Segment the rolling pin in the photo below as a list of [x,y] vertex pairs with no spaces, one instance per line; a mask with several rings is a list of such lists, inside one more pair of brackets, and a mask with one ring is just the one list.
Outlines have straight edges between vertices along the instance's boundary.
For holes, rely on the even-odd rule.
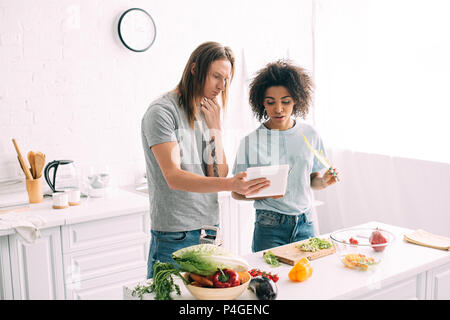
[[26,179],[33,180],[33,178],[29,169],[24,160],[22,156],[19,148],[15,139],[13,137],[12,141],[18,155],[18,159],[24,173],[25,173]]

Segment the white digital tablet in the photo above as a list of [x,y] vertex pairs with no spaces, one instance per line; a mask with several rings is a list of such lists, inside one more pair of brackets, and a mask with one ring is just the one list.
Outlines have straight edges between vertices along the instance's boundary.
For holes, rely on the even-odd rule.
[[284,165],[279,165],[256,167],[251,167],[246,170],[247,174],[247,180],[251,180],[259,178],[267,178],[270,182],[270,186],[264,189],[257,193],[246,197],[247,198],[263,197],[278,196],[284,196],[286,191],[289,169],[289,165],[288,164]]

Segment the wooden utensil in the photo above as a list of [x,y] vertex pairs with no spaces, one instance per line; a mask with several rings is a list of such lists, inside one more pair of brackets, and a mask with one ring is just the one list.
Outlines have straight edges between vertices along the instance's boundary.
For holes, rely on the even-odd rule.
[[35,158],[35,153],[33,151],[29,151],[27,155],[28,157],[28,161],[30,165],[30,167],[31,173],[34,179],[36,179],[36,175]]
[[15,139],[13,137],[12,141],[18,155],[18,159],[24,173],[25,173],[26,179],[34,180],[33,179],[33,177],[24,159],[23,158],[19,148]]
[[9,208],[0,210],[0,214],[5,214],[15,212],[25,211],[29,209],[30,208],[29,206],[17,207],[14,206],[14,207]]
[[36,153],[35,154],[35,165],[36,175],[36,179],[38,179],[42,176],[42,172],[44,168],[45,164],[45,154],[41,153],[43,152],[38,152]]

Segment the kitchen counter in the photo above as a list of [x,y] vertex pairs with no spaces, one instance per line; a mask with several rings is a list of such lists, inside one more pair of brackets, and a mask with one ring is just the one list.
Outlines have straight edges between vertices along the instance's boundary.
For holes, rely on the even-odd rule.
[[147,258],[150,235],[148,196],[120,188],[112,190],[105,198],[81,198],[81,205],[60,209],[52,209],[52,198],[45,198],[43,202],[38,204],[31,204],[28,210],[8,213],[1,216],[30,222],[39,217],[45,222],[39,228],[39,237],[31,242],[4,223],[0,232],[0,300],[18,299],[33,300],[121,299],[124,285],[136,282],[145,277],[147,272]]
[[[149,211],[148,195],[131,191],[133,188],[124,187],[111,190],[107,197],[103,198],[81,198],[81,204],[77,206],[70,206],[64,209],[52,209],[52,197],[45,197],[43,203],[33,204],[29,204],[30,208],[25,211],[11,212],[1,216],[16,216],[22,219],[32,216],[40,216],[45,220],[45,224],[39,228],[44,229],[57,226],[68,225],[83,222],[107,218],[116,216],[125,215],[131,212],[142,211]],[[0,230],[0,236],[14,234],[16,230],[12,229],[4,229]]]
[[[344,267],[335,254],[327,256],[311,261],[313,269],[313,276],[306,281],[299,283],[291,282],[288,278],[288,273],[293,266],[282,263],[278,268],[273,268],[265,263],[261,251],[244,256],[251,267],[274,273],[279,275],[277,299],[283,300],[330,299],[450,299],[450,252],[406,243],[403,239],[403,234],[413,232],[413,230],[376,222],[370,222],[359,226],[363,227],[379,227],[395,233],[396,239],[389,250],[387,258],[378,265],[367,271],[352,270]],[[172,295],[176,299],[195,299],[180,282],[182,296]],[[136,299],[130,294],[134,286],[124,287],[124,299]],[[253,294],[248,290],[238,299],[255,299]],[[148,294],[144,299],[153,299],[152,295]],[[318,237],[327,238],[329,234],[323,234]]]

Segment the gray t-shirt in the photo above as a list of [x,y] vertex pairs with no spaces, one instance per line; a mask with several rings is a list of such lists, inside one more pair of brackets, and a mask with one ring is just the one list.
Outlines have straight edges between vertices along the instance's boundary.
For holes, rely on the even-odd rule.
[[205,225],[219,225],[218,193],[199,193],[171,190],[168,185],[153,153],[151,147],[158,144],[174,141],[179,143],[181,162],[181,169],[204,176],[206,176],[206,168],[203,154],[206,154],[205,149],[207,145],[202,128],[207,128],[199,121],[195,121],[194,130],[190,126],[185,111],[179,107],[178,96],[175,92],[170,92],[152,102],[142,118],[141,127],[141,135],[146,162],[150,207],[150,221],[152,230],[170,232],[188,231],[198,229]]

